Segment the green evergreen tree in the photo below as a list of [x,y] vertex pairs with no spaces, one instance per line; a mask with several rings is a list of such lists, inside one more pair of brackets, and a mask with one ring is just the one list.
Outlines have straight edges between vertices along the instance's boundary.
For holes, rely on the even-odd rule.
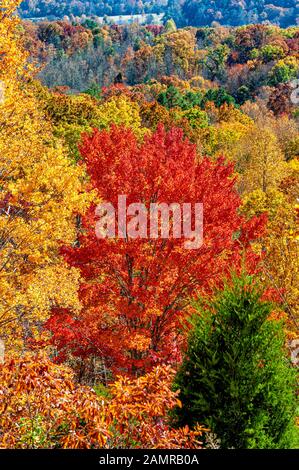
[[254,285],[252,278],[244,276],[240,278],[234,277],[232,285],[226,285],[225,289],[217,294],[212,302],[207,304],[197,303],[198,315],[192,320],[193,328],[189,338],[188,348],[182,365],[176,377],[175,388],[180,390],[180,398],[184,407],[176,409],[174,419],[177,424],[193,426],[197,423],[208,425],[221,441],[221,448],[292,448],[296,437],[295,417],[296,409],[296,396],[295,392],[296,376],[295,369],[291,364],[284,349],[285,340],[282,322],[268,319],[272,309],[271,304],[261,300],[261,292]]
[[183,96],[179,90],[174,86],[170,85],[165,92],[161,92],[158,96],[158,100],[157,98],[158,103],[165,107],[169,109],[176,107],[182,107],[183,105],[184,100]]

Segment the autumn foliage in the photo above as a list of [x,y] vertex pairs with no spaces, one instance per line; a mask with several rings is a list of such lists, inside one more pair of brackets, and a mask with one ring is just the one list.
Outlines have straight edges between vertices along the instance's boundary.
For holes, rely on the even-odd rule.
[[174,373],[169,367],[159,367],[150,374],[134,381],[119,377],[109,390],[108,398],[99,397],[90,388],[75,384],[72,370],[66,366],[56,365],[45,357],[37,355],[27,355],[21,358],[10,359],[4,365],[0,365],[0,447],[11,448],[70,448],[74,449],[105,448],[200,448],[202,443],[200,438],[206,430],[198,425],[193,431],[188,428],[171,429],[167,423],[167,413],[180,403],[177,397],[178,393],[170,390]]
[[151,240],[138,236],[134,239],[117,240],[111,239],[98,240],[95,231],[95,206],[84,219],[82,230],[78,240],[79,247],[63,249],[64,257],[70,265],[79,269],[84,280],[81,284],[79,294],[84,310],[73,319],[70,311],[56,311],[46,325],[54,335],[54,343],[64,357],[65,348],[77,355],[99,354],[108,361],[106,365],[118,371],[140,374],[161,363],[177,363],[180,359],[180,326],[190,298],[198,288],[203,292],[208,292],[233,261],[239,264],[242,250],[250,246],[250,238],[263,229],[263,221],[255,220],[254,232],[248,232],[249,226],[238,213],[240,199],[234,187],[233,166],[220,159],[214,163],[205,158],[198,163],[195,146],[184,140],[180,129],[173,129],[167,133],[162,126],[151,136],[146,137],[141,145],[131,131],[121,127],[112,127],[111,132],[94,130],[93,134],[84,137],[81,147],[81,152],[91,178],[91,184],[103,201],[111,202],[116,208],[118,195],[126,194],[128,203],[143,202],[148,207],[151,202],[183,203],[187,201],[193,204],[201,201],[204,205],[204,242],[201,248],[189,250],[184,247],[185,240],[176,238]]
[[[128,448],[199,449],[232,442],[223,440],[222,431],[211,418],[218,406],[224,422],[237,409],[228,397],[240,396],[250,414],[238,413],[238,421],[253,447],[265,447],[264,432],[275,435],[286,417],[274,413],[272,404],[281,410],[288,397],[295,396],[291,382],[282,386],[283,368],[291,355],[294,364],[298,338],[298,239],[298,191],[299,153],[297,88],[299,37],[298,27],[284,29],[265,24],[242,27],[177,28],[172,19],[163,25],[98,25],[96,19],[22,22],[16,13],[21,0],[4,0],[0,2],[0,448],[101,449]],[[225,325],[228,309],[214,309],[211,318],[205,319],[198,305],[212,306],[217,291],[225,297],[225,285],[241,275],[251,274],[263,298],[271,301],[265,324],[274,326],[281,343],[274,345],[265,337],[264,349],[259,349],[256,365],[257,375],[251,373],[252,337],[245,323],[242,338],[229,320]],[[118,204],[120,195],[126,198],[128,234],[116,232],[114,238],[101,238],[97,228],[106,216],[98,211],[99,204],[110,203],[116,211],[116,229],[120,218]],[[198,336],[207,347],[208,325],[222,325],[209,331],[218,338],[209,345],[206,364],[195,354],[193,376],[181,368],[188,359],[188,336],[192,337],[195,323]],[[162,233],[161,220],[157,235],[151,232],[151,204],[166,208],[170,233]],[[254,382],[257,393],[264,389],[267,406],[261,414],[259,405],[253,410],[251,389],[244,386],[258,376],[262,382]],[[248,294],[246,286],[240,292],[240,315],[252,323],[254,303],[242,300]],[[188,421],[174,422],[175,411],[185,413],[193,391],[196,410]],[[204,2],[168,2],[171,15],[183,20],[183,8]],[[206,404],[200,406],[196,376],[202,372]],[[267,356],[279,358],[272,379],[264,366]],[[174,391],[174,376],[182,369],[183,391]],[[190,227],[181,210],[187,203],[193,212]],[[230,365],[213,385],[221,359]],[[203,204],[203,227],[196,215],[195,204]],[[237,298],[231,297],[232,322],[236,313]],[[255,428],[249,420],[252,412],[260,416]],[[140,203],[145,208],[147,222],[141,223]],[[203,12],[194,7],[194,16],[203,19]],[[294,409],[289,408],[288,422],[293,423]],[[271,445],[276,448],[284,441],[275,438]],[[224,337],[228,340],[228,355],[224,353]],[[235,381],[237,367],[241,372],[239,384]],[[223,376],[230,395],[224,393]],[[199,322],[189,322],[193,314]],[[235,435],[234,424],[228,432]],[[134,213],[132,204],[140,204]],[[257,325],[261,318],[257,308]]]
[[49,447],[76,448],[103,447],[109,435],[104,418],[103,406],[97,399],[96,394],[86,387],[78,386],[73,383],[73,372],[66,367],[54,365],[49,359],[30,355],[10,360],[0,366],[0,447],[13,448],[36,448]]

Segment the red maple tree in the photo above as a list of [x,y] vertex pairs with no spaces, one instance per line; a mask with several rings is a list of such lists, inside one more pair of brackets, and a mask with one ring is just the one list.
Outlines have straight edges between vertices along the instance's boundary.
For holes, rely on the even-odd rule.
[[141,202],[148,207],[151,202],[176,203],[204,203],[204,243],[200,248],[191,250],[184,248],[185,240],[172,237],[168,239],[98,239],[95,232],[96,218],[93,206],[83,220],[83,230],[77,247],[67,247],[62,250],[69,265],[79,268],[83,279],[79,294],[84,309],[76,319],[71,312],[56,310],[48,323],[48,328],[52,331],[54,343],[60,351],[71,350],[73,354],[82,356],[92,354],[103,357],[110,369],[135,376],[143,373],[160,363],[175,363],[180,360],[181,344],[181,324],[190,305],[190,299],[198,292],[209,292],[224,276],[234,263],[240,265],[244,249],[249,249],[250,243],[264,227],[262,218],[247,222],[238,214],[240,199],[236,191],[233,165],[225,163],[223,157],[214,163],[207,158],[198,161],[195,146],[185,139],[180,129],[175,128],[167,133],[161,125],[154,134],[146,137],[141,145],[129,129],[114,127],[109,131],[94,130],[92,135],[85,135],[80,149],[88,170],[93,188],[97,190],[100,197],[117,207],[118,195],[127,195],[127,204]]

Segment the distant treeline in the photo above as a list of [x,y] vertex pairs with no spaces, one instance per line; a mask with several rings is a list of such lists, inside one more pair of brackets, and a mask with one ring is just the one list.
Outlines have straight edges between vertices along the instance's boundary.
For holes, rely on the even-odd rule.
[[85,15],[90,16],[94,15],[99,16],[105,16],[130,15],[144,13],[160,13],[164,12],[167,5],[167,0],[156,0],[150,1],[142,0],[138,1],[134,0],[107,0],[103,1],[91,0],[72,0],[68,1],[52,0],[24,0],[20,9],[22,16],[26,18],[45,17],[59,17],[61,18],[66,15],[69,16],[80,16]]
[[76,17],[84,15],[91,16],[107,16],[140,14],[165,13],[165,19],[173,18],[178,27],[189,26],[210,26],[214,23],[235,26],[254,23],[270,23],[285,27],[296,25],[299,15],[299,5],[297,0],[200,0],[127,0],[107,0],[103,1],[91,0],[73,0],[69,1],[47,0],[24,0],[19,10],[24,18],[51,17],[75,16]]

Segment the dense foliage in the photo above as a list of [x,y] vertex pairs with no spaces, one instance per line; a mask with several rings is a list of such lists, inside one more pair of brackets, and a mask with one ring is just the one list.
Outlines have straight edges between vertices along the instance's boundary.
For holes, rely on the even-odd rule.
[[208,26],[215,22],[225,25],[238,25],[268,22],[280,25],[284,27],[291,25],[295,25],[298,17],[298,3],[294,0],[276,0],[272,1],[264,0],[256,0],[252,1],[246,0],[241,1],[229,0],[216,0],[212,1],[204,0],[199,1],[195,0],[186,0],[179,2],[176,0],[169,0],[167,15],[172,17],[177,22],[179,26],[191,25],[198,26]]
[[[27,47],[36,61],[46,66],[42,70],[40,77],[48,87],[67,86],[76,91],[84,91],[96,85],[100,87],[120,83],[130,85],[149,84],[156,80],[160,81],[176,77],[209,92],[204,101],[218,99],[210,94],[216,92],[209,89],[215,86],[223,88],[230,97],[219,96],[218,100],[242,104],[259,96],[268,97],[269,105],[276,112],[289,112],[290,95],[294,91],[290,82],[297,78],[299,69],[298,61],[299,37],[298,28],[281,29],[277,27],[262,25],[253,25],[241,28],[189,28],[178,30],[170,30],[157,26],[99,26],[95,22],[79,24],[60,21],[51,23],[43,22],[36,24],[24,23],[24,33]],[[197,104],[201,105],[201,99],[197,96]]]
[[[201,448],[202,443],[200,439],[206,429],[197,425],[193,431],[186,426],[178,429],[170,429],[165,418],[174,407],[181,404],[177,397],[178,393],[171,390],[173,372],[169,367],[157,368],[147,375],[139,379],[131,381],[121,377],[106,391],[105,398],[100,393],[100,399],[92,388],[75,384],[72,369],[64,366],[58,366],[42,355],[27,354],[21,358],[12,358],[0,366],[0,448],[69,448],[73,449],[120,448]],[[155,407],[151,406],[155,401]]]
[[[48,322],[56,346],[65,359],[65,351],[85,357],[91,354],[105,358],[106,368],[137,375],[152,369],[154,365],[165,362],[173,364],[180,360],[180,344],[182,340],[179,331],[180,320],[184,317],[190,298],[197,289],[204,291],[216,283],[215,277],[220,278],[231,263],[239,264],[242,250],[247,249],[250,258],[249,241],[263,231],[263,218],[247,222],[237,214],[240,200],[233,188],[232,165],[224,165],[222,158],[212,164],[207,158],[197,165],[195,146],[184,140],[182,131],[174,128],[168,133],[161,127],[140,145],[132,132],[120,127],[112,127],[110,132],[95,131],[83,138],[81,149],[93,186],[102,200],[109,201],[117,208],[119,194],[126,194],[128,202],[143,202],[148,208],[152,200],[159,204],[175,202],[181,204],[187,199],[192,205],[201,200],[205,207],[205,247],[187,250],[184,238],[176,239],[174,233],[167,239],[149,239],[136,228],[136,239],[118,240],[116,245],[114,239],[99,240],[95,232],[95,208],[93,207],[83,221],[84,235],[79,237],[79,247],[63,250],[66,259],[71,266],[79,268],[83,281],[79,293],[83,308],[78,322],[66,312],[59,310]],[[126,160],[119,161],[119,154],[127,156]],[[69,322],[72,326],[71,334],[67,332]],[[239,230],[239,236],[233,236]]]
[[295,372],[283,353],[284,338],[281,326],[276,320],[269,320],[269,315],[273,307],[268,303],[260,299],[261,294],[254,285],[252,279],[244,277],[240,279],[234,279],[232,286],[228,285],[211,303],[195,306],[198,311],[194,319],[194,328],[190,336],[185,358],[175,380],[176,388],[180,390],[180,396],[183,406],[177,409],[176,416],[178,422],[191,425],[198,421],[205,422],[217,434],[222,448],[288,448],[294,446],[295,430],[293,418],[296,408],[294,389],[296,378]]
[[85,1],[87,0],[71,0],[66,2],[62,2],[58,0],[23,0],[20,9],[21,14],[25,17],[35,18],[36,17],[47,17],[51,16],[55,18],[61,18],[65,15],[72,15],[77,16],[88,15],[86,16],[96,15],[102,17],[106,15],[111,16],[129,15],[147,13],[161,13],[165,7],[167,0],[142,1],[140,0],[107,0],[103,1],[93,0]]

